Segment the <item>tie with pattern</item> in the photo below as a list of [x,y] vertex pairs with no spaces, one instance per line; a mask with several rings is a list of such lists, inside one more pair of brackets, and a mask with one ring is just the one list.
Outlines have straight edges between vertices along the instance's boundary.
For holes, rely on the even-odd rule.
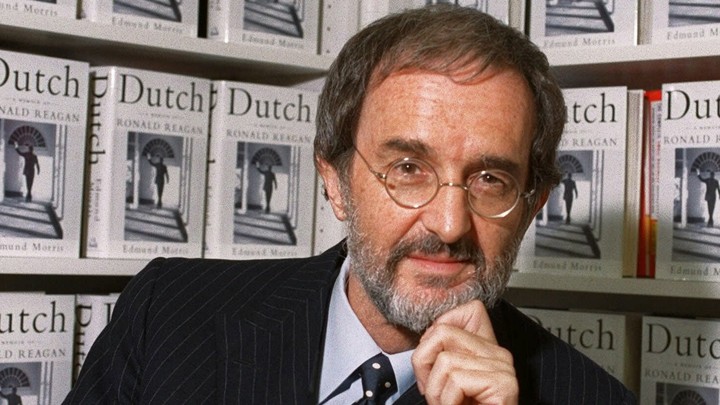
[[379,354],[369,359],[359,367],[360,374],[362,379],[363,393],[363,397],[353,405],[382,405],[391,396],[397,391],[397,386],[394,373],[389,359],[382,353]]

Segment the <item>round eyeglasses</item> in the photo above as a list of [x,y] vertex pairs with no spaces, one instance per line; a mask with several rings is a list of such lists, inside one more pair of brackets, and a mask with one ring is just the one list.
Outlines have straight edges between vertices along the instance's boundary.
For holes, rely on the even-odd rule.
[[356,151],[371,173],[384,183],[385,189],[390,198],[401,207],[416,209],[424,206],[431,202],[442,186],[458,187],[466,191],[469,205],[472,211],[479,216],[487,218],[504,218],[517,206],[521,198],[527,198],[536,193],[534,189],[528,192],[521,192],[517,180],[510,174],[504,170],[494,169],[483,170],[473,174],[468,177],[466,184],[451,182],[440,182],[436,171],[430,164],[420,159],[407,157],[399,159],[391,163],[385,174],[374,171],[363,155],[355,147]]

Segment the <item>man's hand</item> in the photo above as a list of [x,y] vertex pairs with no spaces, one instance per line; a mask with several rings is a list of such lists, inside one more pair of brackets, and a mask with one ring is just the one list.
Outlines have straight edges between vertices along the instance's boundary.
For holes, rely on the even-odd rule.
[[422,337],[412,357],[412,361],[419,389],[430,405],[469,404],[517,404],[519,393],[512,356],[507,350],[498,345],[487,311],[481,302],[474,300],[449,311],[438,318]]

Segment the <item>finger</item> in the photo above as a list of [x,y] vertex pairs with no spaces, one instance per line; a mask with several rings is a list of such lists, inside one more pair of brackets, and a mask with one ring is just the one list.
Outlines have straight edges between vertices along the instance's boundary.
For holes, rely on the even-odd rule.
[[497,343],[490,319],[487,311],[483,303],[478,300],[473,300],[456,307],[448,311],[440,316],[435,320],[434,325],[452,325]]
[[472,359],[483,359],[487,361],[491,359],[506,363],[511,366],[513,362],[512,356],[509,351],[499,346],[494,342],[456,327],[447,325],[438,325],[428,330],[415,350],[412,357],[412,363],[418,383],[418,387],[423,389],[430,378],[430,373],[439,367],[438,360],[450,354],[464,355]]
[[461,370],[453,374],[444,387],[437,400],[433,399],[427,402],[432,405],[459,404],[517,404],[519,399],[519,390],[517,381],[513,376],[495,372],[468,370]]
[[460,354],[444,352],[439,357],[428,379],[424,394],[429,403],[448,404],[462,403],[471,397],[478,403],[507,403],[508,399],[517,398],[518,386],[512,363],[498,359],[482,359]]

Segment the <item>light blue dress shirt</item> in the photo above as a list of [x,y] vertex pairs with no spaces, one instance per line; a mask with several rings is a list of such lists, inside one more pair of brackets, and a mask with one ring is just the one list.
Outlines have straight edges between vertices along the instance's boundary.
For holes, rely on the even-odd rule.
[[[334,284],[330,302],[321,376],[319,397],[321,403],[358,367],[369,358],[382,351],[377,345],[363,326],[350,306],[345,289],[351,258],[348,256],[342,265],[339,275]],[[391,362],[399,390],[385,404],[390,404],[394,402],[411,386],[415,383],[415,377],[411,362],[412,350],[394,354],[385,353]],[[344,405],[352,403],[363,396],[362,384],[359,378],[353,383],[349,389],[333,397],[325,405]]]

